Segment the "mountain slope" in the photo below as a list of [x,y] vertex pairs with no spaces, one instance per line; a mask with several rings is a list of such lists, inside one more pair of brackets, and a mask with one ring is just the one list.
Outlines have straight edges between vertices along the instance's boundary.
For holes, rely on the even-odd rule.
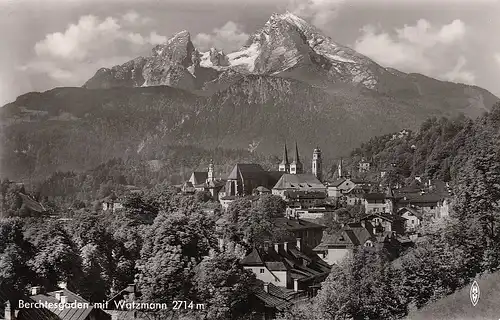
[[495,319],[499,318],[500,308],[498,301],[500,301],[500,272],[484,275],[477,280],[480,288],[480,298],[478,303],[475,307],[471,304],[470,297],[470,286],[465,287],[453,294],[431,303],[422,309],[410,313],[406,320],[422,320],[426,319],[443,320],[472,320]]
[[440,81],[417,74],[408,74],[378,65],[368,58],[330,39],[298,17],[288,14],[273,15],[264,26],[250,37],[247,44],[236,52],[227,53],[214,49],[201,53],[195,48],[187,31],[180,32],[164,44],[156,46],[149,57],[139,57],[120,66],[100,69],[82,88],[58,88],[42,93],[28,93],[0,109],[1,174],[9,174],[11,178],[37,176],[43,176],[56,170],[80,170],[93,167],[113,157],[138,157],[145,160],[159,159],[166,145],[179,144],[203,147],[251,148],[259,153],[278,155],[283,143],[296,141],[306,158],[315,146],[321,146],[326,157],[335,157],[347,154],[357,144],[374,136],[401,130],[405,128],[416,129],[422,121],[431,116],[454,116],[461,112],[474,117],[488,110],[499,99],[485,90],[477,87]]

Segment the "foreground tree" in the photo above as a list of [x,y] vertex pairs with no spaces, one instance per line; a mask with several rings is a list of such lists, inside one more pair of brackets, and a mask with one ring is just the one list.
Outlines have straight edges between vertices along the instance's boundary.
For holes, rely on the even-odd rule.
[[140,260],[136,263],[139,271],[139,283],[145,301],[170,303],[174,300],[185,300],[193,296],[192,286],[193,268],[202,261],[204,256],[208,255],[210,247],[216,247],[216,241],[214,237],[215,229],[214,222],[198,209],[189,205],[185,208],[180,208],[170,212],[163,212],[158,215],[145,237]]
[[244,269],[239,263],[239,258],[235,256],[230,252],[220,252],[212,251],[210,255],[203,260],[196,268],[196,273],[193,279],[198,299],[203,302],[207,303],[206,314],[206,319],[241,319],[242,316],[249,316],[252,314],[251,307],[251,299],[253,291],[257,283],[255,276],[252,272]]

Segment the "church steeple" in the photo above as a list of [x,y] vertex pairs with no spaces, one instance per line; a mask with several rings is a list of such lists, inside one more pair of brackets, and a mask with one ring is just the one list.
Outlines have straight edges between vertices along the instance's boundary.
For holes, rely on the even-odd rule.
[[295,158],[290,167],[290,173],[293,174],[299,174],[303,173],[303,166],[301,162],[300,161],[299,157],[298,146],[296,142],[295,145]]
[[291,172],[290,171],[290,164],[288,159],[288,155],[286,143],[285,142],[284,147],[283,157],[282,161],[279,166],[279,171],[283,171],[287,173]]
[[343,159],[341,158],[338,165],[338,178],[342,178],[344,177],[342,165]]

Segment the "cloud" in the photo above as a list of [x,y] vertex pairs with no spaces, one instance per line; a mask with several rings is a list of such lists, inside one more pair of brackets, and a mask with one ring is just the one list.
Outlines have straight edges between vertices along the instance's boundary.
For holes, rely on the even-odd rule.
[[499,53],[495,53],[494,55],[494,59],[500,68],[500,51]]
[[91,76],[98,69],[102,67],[108,67],[125,62],[143,53],[153,45],[165,42],[167,38],[152,30],[147,36],[136,32],[123,24],[138,24],[148,20],[132,11],[120,17],[107,17],[103,19],[90,15],[80,17],[77,23],[71,24],[63,31],[47,34],[44,39],[37,42],[34,47],[36,58],[18,69],[26,72],[38,74],[45,74],[64,85],[79,85]]
[[126,23],[131,24],[146,24],[150,23],[154,20],[153,19],[139,15],[137,12],[132,10],[123,15],[122,15],[121,19]]
[[239,48],[249,39],[249,35],[242,30],[241,26],[229,20],[225,25],[219,28],[215,28],[210,34],[204,33],[200,33],[196,35],[193,39],[193,41],[197,47],[201,50],[207,50],[213,47],[218,49],[222,49],[228,51],[234,50]]
[[469,84],[474,84],[476,78],[474,74],[470,71],[464,70],[464,68],[467,63],[466,57],[460,56],[456,64],[452,70],[446,73],[441,77],[442,79],[454,82],[459,82]]
[[[441,75],[444,71],[440,68],[449,68],[453,67],[455,71],[455,76],[459,76],[459,71],[462,78],[472,79],[471,74],[467,74],[462,69],[465,64],[465,60],[459,60],[459,64],[455,66],[450,66],[450,55],[456,54],[467,34],[467,29],[464,23],[460,20],[455,20],[440,27],[434,27],[431,23],[424,19],[420,19],[413,25],[405,25],[401,28],[395,29],[393,33],[381,31],[371,25],[366,26],[361,29],[362,35],[355,41],[354,48],[357,51],[373,59],[384,66],[393,67],[408,72],[419,72],[433,76]],[[450,77],[453,73],[448,74]]]
[[291,0],[288,6],[288,10],[293,13],[306,19],[310,19],[312,24],[319,28],[323,28],[327,26],[329,22],[336,18],[339,10],[342,5],[348,1],[344,0]]

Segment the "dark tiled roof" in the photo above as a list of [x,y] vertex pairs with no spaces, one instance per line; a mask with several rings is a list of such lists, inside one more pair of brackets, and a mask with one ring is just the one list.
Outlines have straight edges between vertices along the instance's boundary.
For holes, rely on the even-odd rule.
[[326,190],[325,185],[318,180],[313,174],[283,174],[279,180],[276,184],[273,189],[288,189],[311,190],[317,189],[321,190]]
[[[56,315],[62,320],[83,320],[88,318],[91,312],[95,312],[96,320],[102,320],[100,319],[110,320],[111,316],[99,309],[94,308],[90,306],[86,308],[59,308],[56,304],[54,308],[48,308],[52,313]],[[44,302],[55,304],[59,303],[55,296],[57,291],[55,291],[30,297],[31,300],[37,302],[46,303]],[[67,303],[78,302],[84,304],[88,304],[89,302],[69,290],[64,289],[62,290],[62,295],[67,297]]]
[[322,229],[326,228],[322,225],[320,225],[315,223],[300,219],[291,219],[284,217],[273,218],[273,224],[278,228],[282,229],[286,229],[292,231],[308,229]]
[[333,182],[328,184],[328,186],[334,187],[338,187],[339,186],[347,180],[343,178],[340,179],[338,179]]
[[261,192],[269,192],[272,190],[269,190],[269,189],[262,186],[257,187],[255,190]]
[[403,197],[406,196],[406,199],[402,198],[399,202],[403,204],[407,203],[417,205],[432,204],[436,204],[441,201],[442,201],[447,197],[443,195],[436,193],[426,193],[422,194],[413,194],[403,195]]
[[253,248],[253,250],[247,255],[242,259],[240,263],[243,265],[250,266],[264,266],[264,263],[258,249],[257,248]]
[[[321,260],[313,250],[304,245],[301,245],[301,250],[298,250],[294,243],[288,243],[288,248],[285,252],[283,244],[281,244],[277,252],[272,244],[267,249],[263,248],[254,248],[246,257],[241,260],[241,264],[244,266],[265,266],[271,271],[288,271],[292,278],[300,280],[307,280],[322,276],[329,273],[330,267],[322,260]],[[306,261],[306,265],[304,265],[304,261]]]
[[233,169],[229,175],[227,179],[229,180],[233,180],[238,179],[240,174],[245,179],[252,179],[266,177],[267,175],[266,171],[258,164],[236,164]]
[[195,185],[205,183],[208,177],[208,172],[193,172],[194,179],[194,183]]
[[372,231],[374,227],[367,221],[364,228],[360,223],[351,223],[346,226],[341,230],[333,234],[324,234],[321,243],[313,250],[318,251],[322,251],[327,249],[330,247],[340,247],[342,248],[347,247],[349,248],[363,244],[368,240],[376,241],[376,239]]
[[31,210],[36,212],[38,213],[42,213],[46,211],[47,210],[43,207],[44,206],[27,195],[22,193],[19,193],[19,197],[20,196],[22,200],[24,205]]

